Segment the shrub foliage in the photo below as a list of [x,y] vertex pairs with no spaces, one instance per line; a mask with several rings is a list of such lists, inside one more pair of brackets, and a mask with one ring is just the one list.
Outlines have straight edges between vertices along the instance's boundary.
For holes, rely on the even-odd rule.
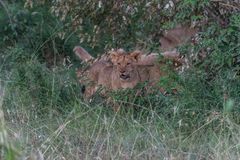
[[[183,158],[175,155],[182,155],[208,159],[233,159],[239,157],[240,91],[240,5],[238,0],[165,0],[157,1],[135,0],[120,0],[116,1],[106,0],[51,0],[47,1],[21,0],[0,1],[1,8],[0,13],[0,90],[4,85],[4,96],[0,96],[0,120],[7,123],[0,126],[0,136],[9,137],[19,140],[20,145],[12,146],[10,141],[1,141],[1,151],[0,160],[9,157],[17,157],[19,148],[27,154],[35,152],[32,148],[36,148],[39,155],[43,152],[47,159],[66,157],[65,159],[84,158],[93,159],[95,155],[108,159],[137,159],[141,158],[146,159],[154,155],[160,155],[158,159],[169,157]],[[110,94],[124,109],[114,115],[110,108],[112,104],[107,103],[97,95],[90,104],[85,104],[81,98],[80,88],[75,76],[75,67],[82,65],[73,57],[72,48],[79,43],[95,55],[101,53],[112,48],[123,48],[127,50],[141,49],[148,52],[161,52],[159,40],[164,30],[173,28],[180,24],[186,24],[199,29],[198,34],[191,43],[178,47],[179,52],[189,60],[189,68],[180,75],[172,74],[159,82],[168,89],[174,86],[180,86],[179,94],[166,96],[158,92],[147,95],[136,94],[137,90],[127,90],[116,92]],[[142,88],[141,83],[136,89]]]

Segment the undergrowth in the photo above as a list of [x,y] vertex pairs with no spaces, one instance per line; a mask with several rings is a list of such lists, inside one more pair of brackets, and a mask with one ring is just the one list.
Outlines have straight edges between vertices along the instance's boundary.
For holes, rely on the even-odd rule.
[[[139,90],[144,86],[139,85],[135,90],[127,90],[110,93],[111,97],[121,108],[118,112],[114,112],[112,105],[107,100],[96,95],[90,104],[82,99],[81,88],[75,75],[75,69],[81,65],[73,56],[72,49],[79,41],[75,31],[66,30],[65,23],[49,13],[49,7],[45,5],[35,6],[29,9],[23,8],[23,1],[0,1],[1,5],[5,5],[4,9],[0,11],[0,40],[0,121],[0,159],[31,159],[35,160],[50,159],[164,159],[218,159],[227,160],[240,159],[240,100],[239,57],[240,51],[239,40],[240,34],[239,30],[240,22],[239,14],[234,12],[230,14],[228,26],[221,27],[216,21],[210,21],[199,34],[199,41],[197,45],[189,44],[179,47],[179,51],[191,60],[191,67],[180,75],[174,74],[164,79],[160,80],[159,84],[165,86],[169,91],[176,86],[180,88],[177,94],[164,95],[157,91],[149,94],[143,93],[139,94]],[[191,17],[190,9],[185,12],[183,8],[195,7],[196,11],[201,11],[203,7],[209,5],[206,1],[183,1],[178,5],[178,14],[166,13],[175,22],[160,22],[167,28],[189,17],[193,19],[203,18],[195,15]],[[93,53],[97,53],[107,45],[116,46],[105,33],[107,42],[97,44],[98,47],[92,49]],[[120,44],[127,47],[129,43],[122,32]],[[205,53],[207,57],[203,61],[198,53]],[[143,22],[137,13],[135,22]],[[148,26],[146,22],[143,27],[148,28],[149,33],[152,26]],[[82,46],[89,46],[85,41]],[[136,34],[136,39],[141,35]],[[62,34],[68,35],[61,38]],[[169,85],[169,81],[175,81]],[[145,37],[147,41],[149,37]]]

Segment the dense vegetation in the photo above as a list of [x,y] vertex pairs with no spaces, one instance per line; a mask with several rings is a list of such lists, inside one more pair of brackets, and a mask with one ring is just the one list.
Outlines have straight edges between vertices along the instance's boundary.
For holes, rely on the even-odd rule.
[[[238,1],[193,0],[166,0],[149,2],[144,0],[120,1],[71,0],[67,1],[62,0],[54,1],[10,0],[4,1],[0,0],[0,120],[0,159],[34,159],[38,160],[47,159],[207,159],[239,159],[240,155],[240,62],[240,5]],[[123,48],[127,50],[139,48],[145,51],[161,52],[159,41],[163,30],[173,28],[179,24],[188,24],[195,25],[199,30],[196,42],[177,47],[181,54],[189,59],[190,68],[180,75],[172,75],[160,81],[166,88],[170,87],[169,80],[181,88],[177,95],[164,96],[160,92],[149,95],[135,96],[135,90],[128,90],[111,93],[112,98],[122,105],[122,109],[117,113],[112,110],[111,103],[106,103],[104,98],[96,95],[91,103],[83,102],[81,91],[81,86],[76,79],[75,70],[81,65],[72,52],[72,48],[79,43],[95,55],[103,53],[112,48]]]

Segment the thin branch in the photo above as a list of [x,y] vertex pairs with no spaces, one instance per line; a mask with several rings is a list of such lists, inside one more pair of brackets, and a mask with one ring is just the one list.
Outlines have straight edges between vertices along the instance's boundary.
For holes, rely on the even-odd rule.
[[230,4],[225,2],[227,1],[221,0],[211,0],[211,2],[218,2],[220,5],[232,8],[240,10],[240,5],[237,4],[240,2],[233,2],[231,3],[236,3],[236,7],[235,4]]
[[220,5],[232,8],[240,10],[240,6],[234,6],[234,5],[221,2],[219,2]]

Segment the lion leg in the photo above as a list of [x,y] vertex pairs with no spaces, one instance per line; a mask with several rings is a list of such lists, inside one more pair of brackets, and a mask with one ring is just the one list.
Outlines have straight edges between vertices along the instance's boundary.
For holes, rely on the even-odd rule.
[[94,86],[90,86],[86,87],[83,94],[85,102],[86,101],[90,101],[92,96],[95,94],[98,88],[96,85],[92,85]]

